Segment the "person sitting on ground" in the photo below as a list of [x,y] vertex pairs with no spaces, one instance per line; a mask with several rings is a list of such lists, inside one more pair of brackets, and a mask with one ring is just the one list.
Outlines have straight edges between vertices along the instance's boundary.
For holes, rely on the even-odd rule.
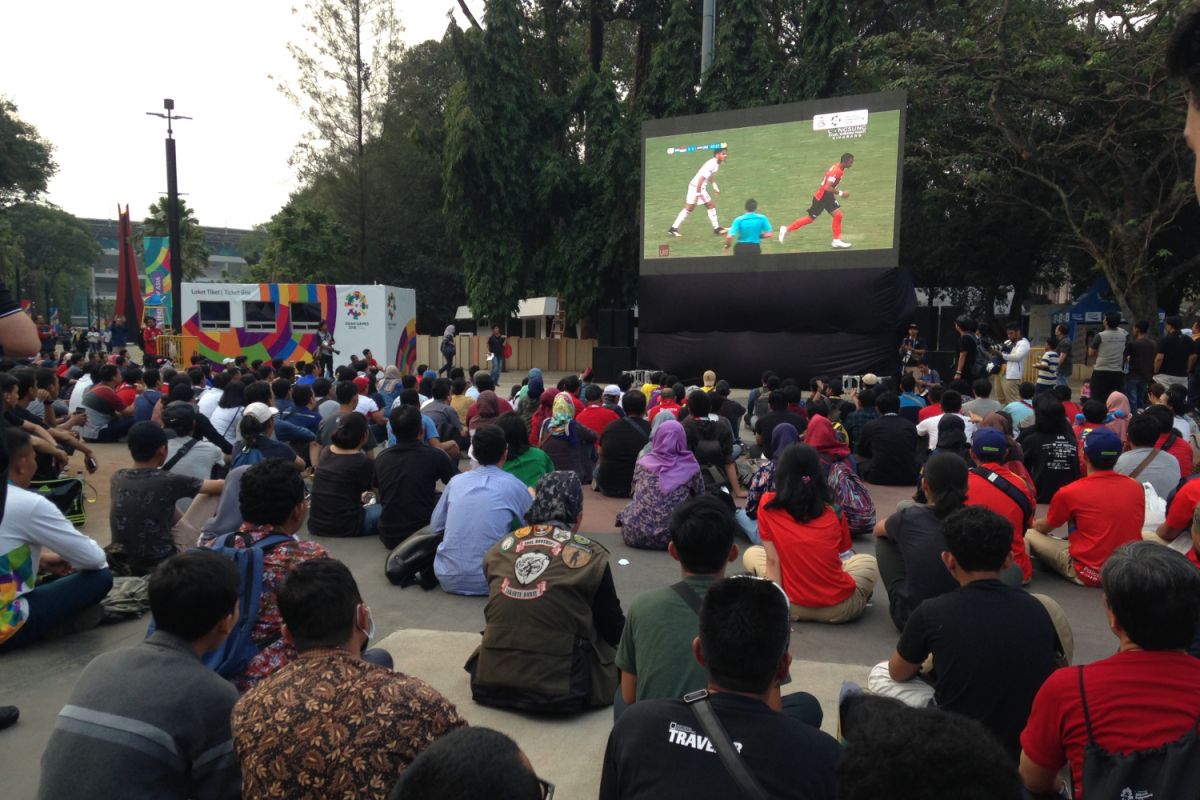
[[[1195,730],[1199,709],[1195,687],[1200,684],[1200,660],[1185,653],[1200,622],[1200,572],[1183,555],[1150,542],[1136,542],[1117,548],[1103,566],[1101,578],[1108,624],[1119,644],[1117,654],[1084,666],[1057,670],[1045,682],[1037,694],[1021,738],[1020,772],[1026,788],[1035,794],[1062,790],[1061,768],[1068,763],[1074,786],[1086,797],[1098,797],[1104,773],[1092,774],[1084,770],[1085,754],[1089,767],[1093,764],[1093,747],[1102,751],[1098,765],[1109,765],[1119,752],[1122,760],[1154,748],[1163,748]],[[1184,797],[1189,792],[1168,782],[1153,788],[1152,797]]]
[[607,497],[629,497],[632,490],[633,475],[641,449],[650,441],[650,426],[644,418],[646,397],[638,391],[625,392],[621,400],[623,417],[610,423],[602,432],[599,440],[600,450],[599,461],[594,475],[597,488]]
[[575,471],[583,484],[591,485],[594,469],[594,446],[598,437],[594,432],[574,419],[575,408],[568,393],[563,392],[555,397],[552,417],[545,425],[540,437],[539,445],[552,460],[557,470]]
[[962,403],[962,412],[973,420],[977,417],[981,420],[990,414],[1001,411],[1003,407],[1002,403],[991,397],[993,385],[990,379],[985,376],[974,380],[969,386],[974,398]]
[[1126,432],[1131,449],[1120,455],[1114,468],[1115,472],[1132,477],[1140,483],[1150,483],[1160,498],[1166,499],[1177,488],[1181,477],[1179,463],[1172,455],[1159,449],[1155,446],[1159,436],[1160,426],[1158,421],[1145,414],[1140,414],[1129,422]]
[[947,388],[940,385],[931,387],[926,393],[927,406],[918,412],[918,424],[928,418],[934,416],[942,414],[943,410],[941,404],[941,400]]
[[742,564],[754,575],[768,578],[782,587],[790,600],[792,620],[838,624],[852,621],[862,616],[879,576],[875,558],[870,555],[853,553],[847,521],[833,504],[815,449],[801,444],[787,448],[781,457],[776,473],[776,491],[763,496],[758,513],[759,531],[763,544],[747,548]]
[[699,632],[698,610],[706,592],[725,576],[726,566],[737,558],[739,551],[733,540],[735,530],[727,507],[713,496],[701,495],[681,503],[671,515],[668,552],[680,565],[682,580],[677,584],[644,592],[634,599],[630,607],[615,662],[621,673],[620,702],[613,713],[617,719],[626,706],[645,700],[676,699],[705,687],[707,678],[704,668],[691,656],[691,644]]
[[856,394],[854,398],[856,409],[843,417],[842,421],[848,435],[850,446],[855,446],[860,438],[862,430],[867,423],[879,417],[879,413],[876,407],[877,394],[874,389],[866,388]]
[[[1051,500],[1047,515],[1036,520],[1025,538],[1030,552],[1041,559],[1048,568],[1079,585],[1094,587],[1100,586],[1101,571],[1110,554],[1123,544],[1140,540],[1145,510],[1145,494],[1138,482],[1113,471],[1121,450],[1120,439],[1108,429],[1096,429],[1087,438],[1083,455],[1087,476],[1057,491]],[[1064,538],[1051,536],[1051,531],[1068,524],[1068,536]]]
[[[340,382],[334,389],[334,394],[338,405],[335,412],[327,416],[323,414],[323,418],[320,424],[317,440],[321,447],[329,446],[333,433],[338,427],[340,419],[346,414],[357,413],[359,395],[355,386],[350,382]],[[378,442],[368,426],[368,438],[364,447],[369,457],[373,457]]]
[[390,549],[397,546],[411,535],[428,526],[439,498],[436,488],[438,481],[447,484],[458,474],[457,463],[448,458],[445,452],[430,446],[423,439],[425,430],[421,413],[413,406],[402,406],[392,409],[389,423],[397,443],[383,451],[375,461],[375,482],[378,487],[381,512],[378,531],[381,542]]
[[[221,450],[225,456],[232,456],[233,444],[224,437],[221,432],[216,430],[210,419],[201,412],[196,417],[194,437],[203,439]],[[190,385],[178,377],[170,383],[170,387],[167,393],[160,402],[164,410],[168,404],[178,402],[191,405],[199,412],[198,402],[194,398]],[[161,421],[161,413],[157,412],[159,416]]]
[[863,479],[871,483],[881,485],[914,486],[919,480],[916,451],[920,438],[913,423],[899,416],[899,396],[894,392],[888,391],[879,396],[876,406],[881,416],[865,424],[856,445],[860,471]]
[[499,416],[495,424],[504,432],[508,448],[503,470],[519,478],[529,488],[534,488],[543,476],[555,471],[554,461],[540,448],[531,446],[528,437],[528,429],[524,421],[518,413],[512,412]]
[[294,644],[282,634],[282,622],[276,594],[290,571],[300,562],[330,557],[322,544],[295,538],[306,522],[308,507],[304,482],[292,464],[282,459],[269,459],[252,466],[241,475],[239,507],[244,522],[236,532],[210,541],[209,546],[230,546],[242,549],[255,546],[268,537],[279,535],[287,537],[287,541],[264,547],[262,585],[259,608],[251,636],[259,651],[233,681],[240,691],[245,691],[296,657]]
[[585,409],[576,416],[576,423],[588,428],[599,437],[608,425],[620,418],[620,414],[605,405],[604,398],[604,390],[597,384],[591,384],[583,390],[585,405]]
[[[1033,596],[1000,581],[1000,574],[1011,565],[1011,525],[1003,517],[983,507],[966,507],[949,515],[941,528],[947,548],[940,558],[960,588],[923,602],[910,616],[890,660],[874,666],[867,686],[872,693],[893,697],[917,708],[932,704],[980,721],[997,737],[1016,763],[1020,750],[1019,738],[1037,690],[1054,669],[1059,637],[1044,605]],[[933,673],[922,675],[922,665],[932,654]]]
[[741,430],[742,418],[746,415],[746,410],[742,405],[731,398],[731,388],[729,382],[723,379],[716,382],[712,404],[713,413],[729,421],[736,451],[741,444]]
[[254,402],[246,406],[238,426],[240,438],[235,444],[232,465],[237,466],[256,463],[266,459],[280,459],[292,462],[298,471],[303,471],[307,468],[304,459],[297,455],[292,448],[276,440],[274,436],[278,410],[260,402]]
[[[444,452],[452,461],[457,462],[460,458],[461,452],[457,441],[442,441],[439,435],[437,427],[432,418],[422,412],[422,422],[424,429],[424,439],[425,443]],[[408,406],[419,409],[420,405],[419,395],[415,389],[403,389],[392,409]],[[394,438],[389,432],[389,444],[395,444]]]
[[790,445],[800,442],[800,436],[795,427],[788,423],[781,423],[773,427],[771,447],[775,457],[765,461],[757,468],[750,481],[747,493],[747,501],[744,508],[735,509],[735,518],[741,530],[753,544],[761,544],[762,541],[758,531],[758,513],[764,495],[776,490],[776,473],[780,457]]
[[236,625],[240,585],[239,573],[230,559],[205,551],[188,551],[162,562],[150,576],[147,590],[156,631],[138,644],[99,655],[85,667],[59,716],[42,757],[38,798],[66,797],[99,800],[117,797],[235,798],[240,796],[241,776],[232,745],[230,715],[239,696],[235,687],[207,667],[200,658],[220,646]]
[[1033,423],[1033,399],[1036,393],[1036,386],[1032,382],[1022,381],[1017,388],[1019,397],[1006,405],[1003,409],[1009,416],[1017,429],[1027,427]]
[[[36,467],[35,456],[28,433],[10,427],[3,431],[5,451],[7,455],[7,495],[0,524],[0,625],[0,653],[13,651],[44,638],[48,633],[76,619],[99,603],[111,588],[113,579],[102,548],[92,539],[76,529],[50,500],[29,489]],[[39,585],[38,576],[44,572],[53,573],[60,577]]]
[[123,383],[116,365],[106,364],[98,368],[96,381],[83,397],[80,405],[86,413],[87,419],[80,436],[87,442],[114,442],[125,436],[134,423],[134,407],[123,402],[117,394],[116,389]]
[[485,610],[486,625],[480,645],[464,666],[471,676],[472,698],[481,705],[544,713],[569,713],[612,704],[619,677],[613,659],[625,621],[613,581],[606,547],[578,533],[583,515],[583,490],[576,473],[556,470],[540,480],[526,518],[530,524],[505,536],[485,553],[483,565],[489,584],[489,600]]
[[1054,495],[1063,487],[1077,480],[1080,474],[1080,465],[1074,433],[1066,418],[1063,406],[1055,393],[1044,393],[1035,399],[1033,426],[1021,431],[1017,439],[1023,450],[1025,465],[1033,478],[1039,503],[1049,503]]
[[530,443],[536,446],[540,444],[542,430],[553,414],[553,404],[559,392],[556,388],[548,388],[541,392],[536,402],[536,406],[530,418]]
[[757,419],[754,426],[755,440],[764,458],[773,460],[775,455],[771,446],[773,429],[776,425],[784,423],[792,425],[798,433],[803,434],[807,427],[807,419],[788,410],[787,396],[782,390],[778,389],[767,394],[769,411]]
[[[223,468],[226,462],[224,453],[214,444],[197,437],[197,421],[202,417],[192,403],[176,401],[168,404],[162,412],[162,424],[165,430],[176,434],[167,441],[167,459],[162,466],[165,471],[192,477],[202,481],[210,479],[217,468]],[[190,505],[190,500],[185,498],[181,503],[187,503],[181,510]]]
[[1176,458],[1179,463],[1181,476],[1186,477],[1194,473],[1193,454],[1187,438],[1181,435],[1174,427],[1174,415],[1170,408],[1163,405],[1152,405],[1143,410],[1142,415],[1155,419],[1159,423],[1160,431],[1155,446]]
[[680,423],[668,417],[658,423],[651,437],[651,451],[640,458],[634,470],[631,502],[617,515],[616,524],[620,527],[623,541],[631,547],[666,550],[669,538],[668,522],[673,509],[689,498],[704,493],[704,483],[699,464],[691,451],[687,448],[686,433]]
[[450,382],[443,378],[433,381],[431,389],[431,399],[421,407],[421,412],[433,421],[441,440],[448,442],[453,441],[459,444],[460,449],[468,444],[464,427],[456,411],[449,403],[450,393]]
[[513,411],[512,406],[495,392],[495,384],[488,372],[477,372],[474,376],[474,388],[478,391],[475,400],[475,405],[468,409],[466,424],[469,430],[473,430],[478,426],[473,424],[473,419],[481,410],[479,406],[479,400],[485,392],[492,392],[496,406],[495,413],[491,413],[490,407],[488,410],[492,420],[501,414]]
[[502,414],[507,412],[501,410],[500,399],[493,390],[485,390],[480,392],[479,396],[470,410],[467,425],[468,432],[472,435],[481,427],[495,424],[496,419]]
[[917,424],[916,429],[919,436],[928,439],[928,446],[931,453],[938,448],[939,424],[942,419],[947,416],[957,416],[963,419],[964,425],[964,434],[968,442],[974,431],[975,425],[962,411],[962,396],[954,390],[949,390],[943,393],[941,402],[942,408],[942,414],[929,417]]
[[929,454],[944,453],[949,453],[957,456],[969,463],[970,440],[966,434],[966,422],[963,417],[955,414],[941,414],[938,420],[937,427],[937,445]]
[[1032,577],[1032,562],[1025,547],[1024,536],[1032,522],[1037,503],[1032,484],[1007,466],[1009,457],[1005,435],[1000,431],[992,428],[979,428],[972,439],[970,455],[972,467],[969,471],[966,506],[987,508],[1007,520],[1011,526],[1012,538],[1011,546],[1013,563],[1001,572],[1000,579],[1008,585],[1017,587],[1029,583]]
[[243,797],[295,797],[315,794],[382,800],[411,761],[425,747],[443,735],[466,725],[451,702],[422,680],[392,670],[386,650],[364,651],[376,632],[372,616],[349,569],[337,560],[323,558],[296,564],[276,591],[284,638],[293,644],[298,656],[246,693],[236,704],[232,716],[234,746],[241,765]]
[[536,776],[528,758],[511,738],[495,730],[475,726],[456,730],[438,739],[423,750],[404,772],[389,796],[389,800],[461,800],[465,798],[486,797],[490,800],[545,800],[553,796],[554,786]]
[[950,454],[934,454],[925,465],[921,486],[927,500],[925,504],[913,504],[902,507],[875,526],[876,553],[883,582],[888,594],[889,612],[897,630],[902,630],[912,612],[925,600],[953,591],[957,584],[941,562],[941,554],[946,548],[942,528],[945,517],[964,506],[968,487],[968,472],[966,463],[958,456]]
[[837,770],[838,800],[948,800],[1020,800],[1020,779],[1015,765],[992,735],[979,723],[967,717],[933,708],[914,709],[887,698],[861,694],[842,716],[841,734],[847,744]]
[[467,415],[474,402],[474,398],[467,394],[467,381],[461,376],[451,377],[451,394],[449,402],[458,415],[462,426],[467,426]]
[[287,410],[281,412],[280,419],[307,430],[315,435],[319,433],[322,418],[314,406],[314,396],[311,386],[305,385],[297,385],[292,388],[290,397],[293,405]]
[[532,501],[529,491],[519,479],[503,470],[507,447],[504,431],[491,424],[477,430],[473,442],[474,457],[480,466],[469,472],[457,475],[448,482],[433,512],[430,524],[433,532],[445,534],[434,559],[434,573],[445,591],[452,594],[483,596],[488,595],[488,582],[483,570],[484,554],[526,515]]
[[788,603],[778,588],[767,581],[733,578],[717,582],[706,591],[699,613],[699,635],[692,643],[692,653],[708,674],[707,689],[680,699],[646,700],[627,709],[613,727],[604,756],[599,797],[603,800],[644,800],[667,797],[746,797],[722,759],[708,750],[712,736],[697,703],[704,703],[735,745],[738,757],[764,797],[804,800],[832,800],[836,795],[834,771],[842,750],[832,737],[782,712],[780,687],[790,668]]
[[1077,443],[1078,455],[1082,473],[1083,471],[1083,457],[1086,438],[1094,430],[1100,429],[1111,430],[1106,424],[1107,411],[1103,402],[1095,399],[1090,399],[1083,404],[1082,419],[1072,420],[1073,430]]
[[701,390],[695,390],[687,398],[687,416],[681,423],[686,433],[688,446],[700,464],[707,488],[711,489],[720,486],[726,486],[735,497],[745,497],[745,493],[741,488],[734,463],[732,434],[726,422],[720,417],[711,413],[710,394]]
[[356,411],[340,415],[338,425],[330,437],[330,444],[322,450],[313,478],[308,526],[309,533],[318,536],[341,537],[373,536],[377,534],[383,506],[376,502],[371,502],[377,495],[374,462],[363,451],[369,432],[366,418]]
[[[123,575],[146,576],[161,562],[178,552],[196,545],[200,532],[191,524],[190,519],[205,519],[210,516],[224,487],[223,480],[202,479],[161,469],[167,459],[168,439],[163,428],[152,422],[139,422],[129,430],[128,445],[133,467],[119,470],[112,475],[110,490],[111,504],[109,517],[112,541],[107,550],[110,560]],[[205,503],[194,503],[187,520],[178,510],[177,501],[200,495],[210,499]]]
[[653,405],[650,410],[648,416],[648,420],[652,422],[661,413],[666,413],[673,417],[677,418],[682,407],[676,400],[675,391],[673,387],[663,387],[658,395],[658,402]]

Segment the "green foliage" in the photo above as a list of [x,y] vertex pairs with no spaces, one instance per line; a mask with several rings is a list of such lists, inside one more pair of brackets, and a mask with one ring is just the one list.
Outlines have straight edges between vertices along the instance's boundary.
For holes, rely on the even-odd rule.
[[90,285],[90,269],[101,254],[100,246],[85,225],[71,214],[54,207],[31,203],[20,203],[8,209],[5,215],[18,261],[13,265],[14,291],[44,304],[43,310],[55,306],[63,310],[64,318],[71,307],[71,299],[78,288]]
[[[192,281],[203,275],[208,265],[209,252],[205,244],[205,236],[193,211],[181,197],[178,201],[179,207],[182,271],[184,281]],[[161,198],[150,206],[149,215],[143,222],[145,236],[170,236],[167,217],[167,198]],[[135,249],[139,258],[144,258],[142,239],[136,239]]]
[[772,88],[776,66],[773,61],[768,43],[769,27],[763,4],[758,0],[725,0],[720,4],[712,68],[705,76],[701,96],[705,110],[714,111],[745,108],[768,104],[773,101]]
[[649,74],[638,99],[643,116],[653,119],[690,114],[699,111],[698,92],[701,49],[701,19],[688,0],[672,0],[661,40],[652,57]]
[[265,282],[336,282],[337,267],[344,260],[350,245],[350,236],[329,211],[309,206],[294,199],[277,213],[265,227],[266,239],[261,262],[247,270],[251,280]]
[[845,82],[846,56],[844,48],[850,38],[850,33],[845,0],[805,0],[800,25],[801,36],[796,59],[784,73],[785,77],[778,87],[778,100],[791,101],[836,96]]
[[0,210],[15,202],[32,199],[46,190],[49,178],[58,170],[52,156],[52,146],[40,137],[36,128],[17,117],[17,106],[0,96]]

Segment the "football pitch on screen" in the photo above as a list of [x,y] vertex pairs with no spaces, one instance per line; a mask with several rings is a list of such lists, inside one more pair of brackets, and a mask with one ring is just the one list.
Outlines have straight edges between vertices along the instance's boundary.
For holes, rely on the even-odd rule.
[[668,154],[668,148],[724,142],[729,154],[714,178],[721,193],[712,195],[722,227],[729,227],[735,217],[743,213],[746,199],[755,198],[758,212],[767,216],[776,234],[762,243],[763,254],[831,251],[831,216],[825,212],[811,224],[788,234],[781,245],[777,238],[779,227],[804,216],[828,169],[847,151],[856,158],[838,186],[851,196],[840,200],[843,212],[842,240],[852,244],[854,250],[889,250],[893,247],[900,113],[896,111],[871,112],[865,133],[859,138],[833,139],[826,130],[814,131],[810,120],[647,138],[645,143],[643,252],[646,259],[661,259],[660,247],[669,247],[669,257],[724,256],[724,236],[715,236],[705,206],[698,204],[680,228],[681,238],[666,234],[685,201],[689,183],[704,163],[716,153],[708,150]]

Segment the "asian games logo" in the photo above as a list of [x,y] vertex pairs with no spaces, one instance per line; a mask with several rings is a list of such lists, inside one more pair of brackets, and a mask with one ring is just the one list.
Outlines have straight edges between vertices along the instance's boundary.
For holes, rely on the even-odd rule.
[[357,321],[365,317],[368,307],[367,296],[356,290],[346,295],[344,305],[350,318]]
[[389,292],[386,304],[386,314],[389,322],[395,319],[397,311],[397,302],[394,293]]

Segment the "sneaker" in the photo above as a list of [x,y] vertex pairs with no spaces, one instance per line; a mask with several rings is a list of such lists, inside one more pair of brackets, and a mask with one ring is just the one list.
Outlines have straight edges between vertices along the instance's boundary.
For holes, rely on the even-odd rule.
[[674,227],[670,227],[667,232],[668,236],[680,238],[681,234],[678,229]]
[[728,229],[723,227],[714,227],[713,231],[715,235],[725,235],[728,231]]
[[834,239],[832,242],[832,248],[850,248],[852,245],[840,239]]
[[778,240],[781,245],[784,242],[788,229],[786,225],[779,227]]

